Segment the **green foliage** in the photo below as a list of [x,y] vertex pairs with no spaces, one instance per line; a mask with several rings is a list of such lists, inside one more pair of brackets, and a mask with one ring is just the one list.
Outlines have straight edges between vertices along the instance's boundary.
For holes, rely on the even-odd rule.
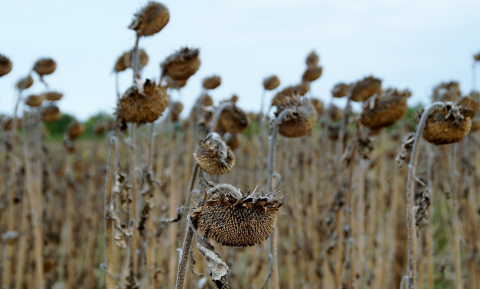
[[81,139],[89,139],[92,137],[93,133],[93,129],[95,125],[96,124],[101,120],[107,118],[113,119],[111,116],[103,112],[101,112],[92,116],[84,123],[83,123],[85,127],[85,131],[80,138]]
[[44,123],[44,126],[47,132],[49,140],[61,140],[65,131],[65,130],[69,123],[77,119],[73,116],[68,114],[62,114],[61,118],[56,121],[47,123]]

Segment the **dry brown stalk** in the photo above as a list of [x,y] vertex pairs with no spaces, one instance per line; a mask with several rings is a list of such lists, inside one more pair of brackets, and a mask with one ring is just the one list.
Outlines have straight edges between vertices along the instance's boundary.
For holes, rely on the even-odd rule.
[[[113,182],[113,176],[115,153],[115,149],[116,143],[115,139],[118,130],[116,124],[112,134],[109,138],[109,148],[107,165],[105,190],[104,207],[105,236],[105,245],[106,249],[105,256],[105,263],[106,269],[109,274],[113,276],[115,273],[115,264],[116,263],[112,262],[114,258],[113,251],[114,242],[113,241],[113,221],[111,217],[112,212],[113,208],[112,198]],[[115,283],[111,278],[106,278],[106,289],[114,289]]]
[[450,158],[451,174],[451,190],[452,194],[451,198],[452,218],[452,224],[454,231],[454,252],[455,274],[456,275],[455,282],[455,289],[463,289],[462,273],[461,266],[460,231],[460,226],[458,218],[458,191],[456,183],[457,179],[458,172],[456,169],[456,155],[457,143],[451,145],[451,154]]
[[431,111],[438,107],[443,107],[445,103],[439,102],[435,102],[425,107],[418,125],[413,146],[409,167],[409,171],[407,183],[407,203],[408,207],[407,212],[408,242],[408,253],[409,263],[408,261],[407,289],[417,289],[417,274],[416,267],[417,245],[417,240],[415,220],[414,203],[414,196],[413,196],[416,174],[416,169],[418,157],[418,148],[420,140],[420,136],[423,134],[424,126]]

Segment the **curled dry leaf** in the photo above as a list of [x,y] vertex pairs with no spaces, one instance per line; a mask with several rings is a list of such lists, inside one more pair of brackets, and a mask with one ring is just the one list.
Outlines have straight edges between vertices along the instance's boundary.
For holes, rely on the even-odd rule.
[[397,156],[396,159],[399,168],[401,168],[406,159],[411,152],[412,151],[415,138],[415,133],[410,133],[402,139],[402,146],[401,150]]

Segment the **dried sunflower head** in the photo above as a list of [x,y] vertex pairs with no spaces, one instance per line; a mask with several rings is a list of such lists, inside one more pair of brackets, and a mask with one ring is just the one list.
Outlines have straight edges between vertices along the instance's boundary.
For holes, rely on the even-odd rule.
[[209,77],[208,77],[203,80],[202,86],[206,89],[214,89],[220,86],[221,84],[221,77],[216,75],[213,76]]
[[46,75],[52,74],[55,70],[57,65],[56,66],[56,62],[53,59],[49,58],[41,58],[43,59],[39,59],[35,64],[33,69],[34,69],[37,74],[41,76]]
[[276,193],[270,193],[260,197],[245,194],[238,189],[228,184],[220,184],[208,189],[203,200],[201,205],[194,210],[192,219],[203,232],[205,238],[210,238],[225,246],[233,246],[237,247],[254,246],[267,239],[273,231],[275,227],[277,219],[277,212],[283,203],[284,199],[275,197]]
[[472,57],[474,57],[474,61],[479,61],[480,63],[480,52],[476,54]]
[[434,87],[433,92],[431,98],[432,98],[432,102],[440,101],[441,102],[445,102],[449,101],[453,102],[460,98],[461,96],[460,87],[458,82],[454,81],[449,81],[451,82],[443,82],[440,84]]
[[[137,51],[138,55],[138,63],[137,68],[142,69],[148,64],[149,60],[149,59],[148,55],[144,49],[139,48]],[[126,67],[127,68],[132,68],[132,60],[133,50],[132,50],[125,53],[123,58],[124,60],[124,64]]]
[[281,136],[288,137],[298,137],[303,136],[309,133],[313,127],[315,123],[317,118],[317,114],[315,109],[311,102],[307,98],[296,96],[291,98],[279,105],[277,105],[277,111],[274,113],[277,118],[284,110],[289,109],[292,111],[286,115],[284,119],[279,126],[279,132]]
[[165,88],[157,87],[154,81],[152,82],[148,78],[141,89],[139,89],[135,86],[130,87],[125,93],[120,100],[120,107],[118,111],[118,116],[120,121],[135,123],[143,123],[154,122],[163,112],[168,105],[168,97]]
[[408,109],[407,102],[407,98],[411,96],[411,92],[407,89],[399,92],[397,89],[389,89],[380,94],[382,95],[372,97],[365,102],[360,120],[363,125],[373,130],[377,130],[391,125],[395,123],[405,115]]
[[193,75],[197,72],[200,66],[201,62],[199,56],[199,49],[191,49],[187,47],[184,47],[167,58],[160,64],[162,71],[162,76],[168,76],[175,80],[183,80],[187,79]]
[[358,81],[354,84],[352,89],[350,99],[356,102],[361,102],[366,100],[375,94],[377,94],[381,93],[381,89],[382,81],[372,76],[368,76],[370,77],[366,77],[362,80]]
[[227,173],[231,170],[235,162],[235,158],[233,152],[226,144],[222,139],[220,135],[216,133],[211,133],[203,140],[199,141],[196,147],[193,155],[196,162],[202,170],[210,174],[215,175],[219,175]]
[[113,120],[108,118],[104,118],[96,123],[93,129],[94,134],[97,135],[103,134],[103,133],[112,129],[113,127]]
[[334,122],[339,120],[342,118],[343,112],[339,107],[333,104],[330,104],[329,109],[328,107],[327,113],[332,122]]
[[174,80],[169,77],[166,77],[166,87],[169,88],[176,89],[178,90],[184,87],[187,83],[187,80],[189,79],[179,80]]
[[311,99],[312,104],[314,107],[317,113],[317,115],[322,115],[323,113],[324,104],[321,100],[314,98]]
[[472,121],[471,132],[474,132],[480,130],[480,119],[478,118],[474,118]]
[[114,68],[114,72],[118,73],[126,70],[128,67],[126,64],[125,58],[126,56],[129,52],[126,52],[119,56],[115,64]]
[[[424,139],[434,144],[439,145],[454,143],[461,141],[467,136],[471,129],[473,116],[478,112],[479,104],[471,96],[461,98],[454,103],[452,102],[446,102],[444,106],[431,112],[427,119],[423,134]],[[416,118],[417,122],[420,120],[423,110],[417,113]]]
[[280,85],[280,81],[278,77],[274,75],[271,76],[264,79],[263,84],[265,90],[269,90],[270,91],[275,89]]
[[69,124],[66,129],[66,136],[67,136],[69,140],[73,140],[77,138],[79,136],[85,131],[85,127],[81,124],[76,121],[74,121]]
[[282,103],[284,103],[290,99],[295,97],[296,96],[303,96],[307,93],[309,89],[309,86],[306,82],[305,85],[303,84],[292,86],[287,87],[277,93],[272,100],[272,106],[282,105]]
[[323,70],[324,69],[320,66],[309,66],[304,73],[302,77],[302,81],[305,82],[311,82],[316,80],[321,77]]
[[318,64],[320,59],[318,55],[315,51],[313,51],[307,56],[306,60],[306,64],[308,67],[315,66]]
[[4,55],[0,54],[0,77],[5,75],[9,73],[12,69],[13,65],[9,58]]
[[[6,131],[8,131],[12,129],[13,122],[13,118],[6,116],[4,116],[0,123],[1,125],[0,129],[1,128]],[[21,118],[17,118],[16,123],[16,128],[19,129],[22,127],[23,121]]]
[[46,100],[51,101],[56,101],[60,100],[63,96],[63,94],[58,92],[50,91],[51,92],[46,92],[40,95]]
[[29,96],[25,99],[25,102],[28,106],[33,107],[37,107],[43,104],[44,99],[43,97],[38,95],[33,94]]
[[229,146],[232,151],[233,151],[241,145],[242,141],[241,136],[238,134],[233,134],[229,132],[226,132],[223,136],[223,138],[227,146]]
[[58,107],[54,105],[47,105],[49,106],[42,107],[42,121],[47,122],[53,122],[57,120],[61,117],[61,113]]
[[248,118],[246,112],[234,104],[224,108],[224,109],[221,113],[219,120],[219,127],[221,127],[223,131],[228,132],[235,134],[240,133],[244,131],[248,128]]
[[341,82],[342,83],[338,83],[332,88],[331,92],[333,97],[337,98],[341,98],[348,95],[350,91],[350,85],[349,85],[345,83]]
[[18,81],[16,85],[17,88],[20,89],[26,89],[32,86],[34,81],[33,82],[33,78],[29,75],[25,78],[23,78]]
[[171,121],[177,121],[179,118],[180,113],[183,111],[183,105],[181,102],[177,101],[173,103],[171,107],[171,111],[170,115]]
[[136,31],[137,36],[150,36],[155,34],[159,32],[168,24],[170,17],[169,11],[167,7],[159,2],[149,1],[146,6],[134,15],[135,17],[134,19],[128,28]]
[[65,138],[63,142],[64,148],[66,149],[67,153],[72,154],[75,152],[75,147],[74,142],[67,138]]

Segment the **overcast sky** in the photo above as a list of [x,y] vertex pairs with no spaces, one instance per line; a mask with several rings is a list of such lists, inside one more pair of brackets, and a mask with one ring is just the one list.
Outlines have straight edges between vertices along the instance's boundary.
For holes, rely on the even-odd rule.
[[[159,78],[159,62],[182,46],[199,47],[202,64],[200,68],[180,94],[174,93],[173,99],[181,99],[186,107],[182,116],[188,113],[195,98],[200,94],[202,78],[215,74],[222,75],[222,85],[211,93],[215,101],[228,98],[234,93],[240,96],[239,106],[249,111],[259,109],[263,78],[272,74],[278,75],[282,87],[298,83],[305,68],[305,57],[312,49],[318,53],[324,70],[323,76],[312,84],[313,95],[329,102],[331,88],[339,81],[351,82],[371,74],[383,79],[384,87],[410,88],[413,92],[410,103],[427,102],[433,86],[442,81],[459,80],[463,92],[468,93],[472,88],[472,72],[473,54],[480,51],[480,0],[366,0],[338,0],[334,1],[292,0],[193,1],[179,0],[162,1],[170,10],[170,21],[163,31],[151,37],[141,39],[140,46],[147,51],[150,61],[144,71],[144,78]],[[111,72],[118,55],[134,46],[135,32],[127,28],[134,14],[146,1],[102,0],[98,1],[0,0],[0,51],[13,61],[12,73],[0,78],[0,113],[11,113],[15,94],[14,83],[27,73],[39,57],[52,57],[57,63],[57,71],[45,78],[52,88],[66,94],[59,104],[61,111],[76,115],[82,121],[91,115],[103,111],[112,113],[115,102],[115,77]],[[131,82],[131,70],[121,74],[121,91],[125,90]],[[46,88],[37,81],[25,94],[40,93]],[[477,83],[480,84],[480,69],[477,68]]]

